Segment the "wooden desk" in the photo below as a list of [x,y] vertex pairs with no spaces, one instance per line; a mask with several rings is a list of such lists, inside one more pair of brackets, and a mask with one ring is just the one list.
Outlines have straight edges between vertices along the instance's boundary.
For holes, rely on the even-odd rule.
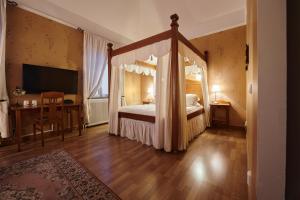
[[[229,113],[231,105],[230,102],[223,102],[221,103],[211,103],[210,106],[210,111],[211,115],[210,117],[211,125],[214,126],[216,125],[216,121],[217,122],[225,123],[226,127],[229,127]],[[217,109],[221,109],[225,111],[226,112],[226,116],[225,120],[216,119],[215,114],[215,113]]]
[[[16,138],[18,146],[18,151],[22,150],[21,149],[20,147],[21,139],[22,120],[22,112],[26,111],[27,112],[39,112],[41,108],[41,106],[39,105],[37,106],[30,106],[26,107],[22,106],[10,106],[10,112],[14,113],[16,126]],[[63,107],[64,110],[68,112],[70,112],[70,110],[76,110],[77,112],[78,127],[79,133],[79,137],[81,134],[81,126],[82,122],[81,113],[81,104],[65,104]]]

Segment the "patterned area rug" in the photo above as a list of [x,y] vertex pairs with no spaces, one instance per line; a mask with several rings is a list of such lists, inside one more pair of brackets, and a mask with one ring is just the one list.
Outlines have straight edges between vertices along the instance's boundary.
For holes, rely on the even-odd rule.
[[66,200],[70,199],[105,200],[109,200],[120,199],[117,195],[112,192],[112,190],[94,176],[88,172],[66,152],[62,150],[57,151],[27,160],[19,162],[9,167],[4,167],[0,168],[0,199],[6,200],[15,199],[24,199],[28,200],[33,199],[61,199]]

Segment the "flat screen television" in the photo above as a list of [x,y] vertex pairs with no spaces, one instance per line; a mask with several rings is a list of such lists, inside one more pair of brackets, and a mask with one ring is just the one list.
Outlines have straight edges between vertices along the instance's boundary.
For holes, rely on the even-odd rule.
[[39,66],[28,64],[23,64],[23,89],[29,94],[38,94],[42,92],[52,91],[63,92],[66,94],[77,94],[78,80],[78,71],[62,69],[60,69],[53,67],[49,67]]

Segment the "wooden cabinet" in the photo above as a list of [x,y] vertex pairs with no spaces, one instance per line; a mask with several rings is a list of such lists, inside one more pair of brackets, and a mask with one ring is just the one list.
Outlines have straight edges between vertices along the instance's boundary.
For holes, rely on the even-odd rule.
[[[211,126],[214,127],[218,125],[226,125],[224,126],[229,127],[230,122],[229,115],[231,105],[230,102],[224,102],[220,103],[211,103],[210,106],[210,118]],[[224,116],[226,117],[222,118],[216,116],[216,112],[220,112],[218,111],[224,112]]]

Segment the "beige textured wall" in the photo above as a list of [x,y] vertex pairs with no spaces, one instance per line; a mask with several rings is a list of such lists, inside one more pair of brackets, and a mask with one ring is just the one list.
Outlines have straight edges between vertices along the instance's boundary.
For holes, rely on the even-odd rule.
[[[78,92],[79,90],[78,96],[72,95],[67,96],[66,98],[81,99],[82,93],[82,76],[83,54],[83,33],[75,29],[66,26],[43,17],[19,8],[8,6],[7,13],[7,30],[6,53],[6,61],[7,87],[11,102],[15,102],[12,93],[16,86],[22,86],[22,65],[23,63],[61,68],[70,69],[79,71]],[[22,99],[39,99],[39,95],[25,95]]]
[[154,80],[152,76],[149,76],[141,75],[141,97],[142,101],[146,99],[148,95],[148,88],[153,87],[154,87],[154,82],[153,82]]
[[125,89],[124,94],[125,92],[125,98],[127,105],[135,105],[142,104],[143,101],[146,97],[147,99],[148,92],[148,88],[155,83],[153,83],[153,77],[151,76],[140,75],[135,73],[127,72],[125,72]]
[[203,101],[202,90],[201,82],[199,81],[186,79],[186,94],[196,94],[200,99],[201,104],[203,105]]
[[[206,49],[209,53],[208,72],[208,77],[209,91],[211,92],[211,88],[213,84],[219,84],[222,92],[218,93],[218,98],[230,101],[232,105],[232,108],[230,112],[230,125],[237,126],[243,126],[246,118],[246,84],[245,61],[246,30],[245,26],[235,28],[202,37],[191,40],[192,43],[203,53]],[[211,93],[212,100],[214,99],[214,95]]]
[[141,91],[141,75],[134,73],[125,71],[127,72],[125,72],[124,91],[125,98],[127,105],[133,105],[142,104]]
[[257,154],[257,75],[258,77],[257,70],[257,10],[257,6],[256,1],[251,0],[247,0],[247,43],[249,46],[249,62],[248,71],[246,72],[247,88],[252,87],[252,92],[247,91],[246,100],[247,101],[246,106],[247,114],[246,112],[247,128],[247,159],[248,171],[251,172],[251,178],[250,185],[248,185],[248,194],[250,200],[256,199],[256,175],[257,157],[256,152]]
[[[147,99],[148,93],[148,88],[152,86],[154,86],[154,80],[152,76],[139,75],[139,74],[129,72],[125,72],[125,90],[124,92],[127,105],[133,105],[142,104],[143,100]],[[202,97],[202,92],[201,83],[198,81],[192,80],[188,80],[187,78],[186,83],[186,93],[190,93],[197,94],[200,98],[202,103],[203,98]]]
[[[6,65],[7,87],[10,99],[10,103],[15,103],[16,101],[12,93],[16,86],[22,86],[22,65],[23,63],[61,68],[76,70],[79,72],[78,83],[78,95],[66,95],[66,99],[72,99],[76,101],[81,101],[82,97],[82,76],[83,54],[83,33],[77,30],[24,10],[17,7],[12,7],[8,6],[7,11]],[[22,133],[25,134],[32,133],[32,121],[34,116],[31,112],[23,115],[23,128]],[[40,97],[39,95],[26,95],[19,100],[21,101],[25,99],[30,100],[35,99],[39,101]],[[76,120],[74,120],[74,124],[76,124]]]

